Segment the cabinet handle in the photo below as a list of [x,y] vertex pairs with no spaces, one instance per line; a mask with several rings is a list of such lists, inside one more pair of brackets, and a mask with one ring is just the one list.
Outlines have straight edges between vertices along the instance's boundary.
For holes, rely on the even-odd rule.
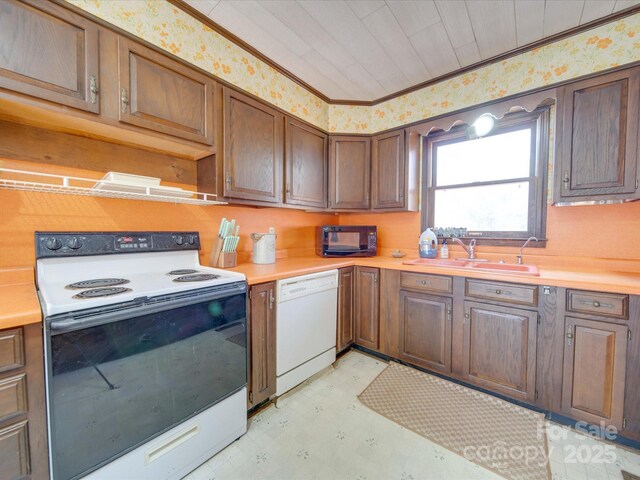
[[90,100],[93,105],[97,102],[97,96],[99,92],[99,89],[98,89],[96,77],[92,74],[89,79],[90,89],[89,87],[90,95]]
[[416,283],[418,284],[425,285],[429,285],[433,282],[430,281],[422,280],[417,280]]
[[567,346],[571,347],[573,342],[572,341],[574,337],[573,330],[573,326],[568,324],[566,334],[567,342]]
[[447,310],[447,314],[450,315],[452,314],[452,310]]
[[572,339],[573,337],[573,333],[570,332],[566,334],[566,336],[568,339]]
[[286,185],[286,191],[285,189],[286,194],[290,195],[291,193],[291,189],[289,185]]
[[122,88],[121,91],[121,112],[123,113],[127,113],[127,109],[129,104],[129,100],[126,88]]
[[568,187],[568,186],[570,179],[569,175],[566,172],[563,177],[562,183],[563,181],[565,188]]
[[228,170],[226,174],[225,182],[228,188],[230,188],[231,184],[231,174]]
[[502,293],[501,290],[498,289],[494,292],[499,295],[500,294]]
[[594,301],[593,304],[593,306],[597,308],[601,306],[600,302],[598,301]]
[[273,309],[274,299],[273,291],[271,290],[269,293],[269,308],[270,310]]

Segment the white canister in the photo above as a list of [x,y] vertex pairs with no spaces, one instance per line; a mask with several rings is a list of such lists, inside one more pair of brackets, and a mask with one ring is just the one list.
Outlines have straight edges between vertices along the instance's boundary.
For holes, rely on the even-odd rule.
[[253,264],[270,264],[275,263],[276,257],[276,236],[274,228],[270,228],[268,233],[253,233],[249,236],[253,241]]

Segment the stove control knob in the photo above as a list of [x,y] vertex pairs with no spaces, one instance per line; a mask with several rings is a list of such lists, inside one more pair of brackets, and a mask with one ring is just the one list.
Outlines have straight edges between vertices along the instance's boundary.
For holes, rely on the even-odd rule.
[[195,241],[195,237],[192,235],[191,235],[187,237],[187,240],[188,244],[193,245],[194,245]]
[[174,240],[177,245],[183,245],[184,241],[184,238],[180,235],[178,235],[174,237]]
[[55,251],[61,248],[62,247],[62,243],[58,238],[54,237],[50,238],[45,241],[45,246],[48,250]]
[[67,245],[70,249],[75,250],[76,250],[80,249],[83,245],[82,241],[78,238],[77,237],[73,237],[67,241]]

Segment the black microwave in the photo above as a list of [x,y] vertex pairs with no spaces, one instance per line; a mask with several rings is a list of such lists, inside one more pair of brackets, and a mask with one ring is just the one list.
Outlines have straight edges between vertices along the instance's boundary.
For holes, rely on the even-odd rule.
[[369,256],[375,256],[377,252],[377,226],[322,226],[317,228],[316,245],[316,252],[319,256],[326,257]]

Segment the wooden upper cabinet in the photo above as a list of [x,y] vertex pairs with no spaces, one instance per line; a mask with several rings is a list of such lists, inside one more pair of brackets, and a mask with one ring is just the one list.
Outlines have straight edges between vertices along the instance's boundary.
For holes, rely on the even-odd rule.
[[568,85],[558,90],[558,133],[556,143],[556,164],[554,194],[554,202],[623,200],[638,198],[637,179],[640,78],[640,69],[636,68],[600,76]]
[[148,48],[123,37],[118,37],[119,89],[119,121],[185,139],[209,145],[214,144],[214,96],[215,82],[206,76]]
[[415,365],[447,374],[451,372],[451,337],[452,315],[452,299],[420,293],[411,292],[402,290],[400,294],[400,358]]
[[407,130],[399,130],[372,137],[372,209],[379,211],[417,211],[419,207],[419,158],[420,136]]
[[466,301],[464,301],[464,328],[463,379],[479,386],[514,398],[533,402],[535,398],[535,381],[537,334],[537,312],[509,307],[504,307]]
[[287,118],[285,128],[286,151],[285,156],[285,194],[284,203],[291,205],[297,205],[321,208],[327,208],[327,194],[328,160],[327,156],[328,136],[321,132],[303,123],[291,118]]
[[251,287],[249,306],[249,367],[248,392],[248,407],[250,408],[257,405],[266,400],[276,392],[276,306],[275,302],[276,288],[275,282],[256,285]]
[[86,19],[50,2],[30,0],[23,2],[12,0],[2,0],[0,4],[0,87],[59,104],[96,113],[100,112],[99,91],[98,27]]
[[613,425],[622,430],[628,326],[569,317],[565,318],[565,346],[562,397],[562,412],[570,416],[596,425],[603,420],[606,425]]
[[370,267],[356,267],[355,297],[356,335],[355,341],[357,344],[373,350],[378,350],[380,346],[379,329],[380,325],[379,314],[379,269]]
[[329,169],[330,173],[329,188],[329,207],[333,209],[358,210],[368,210],[370,205],[370,169],[371,164],[370,153],[371,139],[367,137],[345,136],[331,136],[329,151]]
[[280,203],[282,198],[282,167],[284,138],[283,133],[284,116],[275,109],[244,95],[224,87],[223,137],[224,145],[223,172],[224,196],[227,197],[273,203]]

